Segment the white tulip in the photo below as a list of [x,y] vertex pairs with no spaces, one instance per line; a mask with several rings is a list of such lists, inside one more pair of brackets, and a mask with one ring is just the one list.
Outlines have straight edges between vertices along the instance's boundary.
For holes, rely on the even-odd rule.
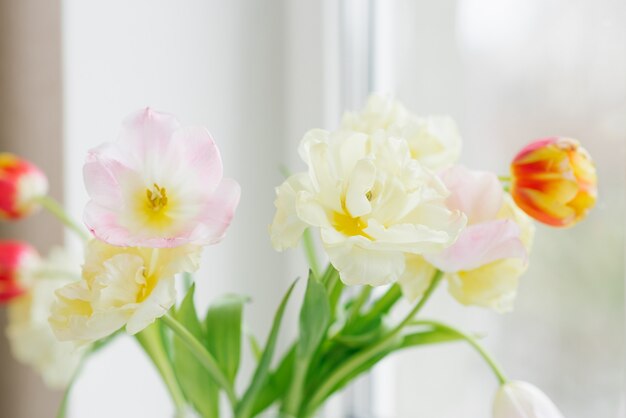
[[57,341],[48,322],[50,309],[55,299],[55,290],[80,278],[80,262],[63,250],[57,249],[51,252],[50,256],[33,267],[25,279],[27,290],[23,295],[11,301],[8,307],[8,326],[6,331],[14,357],[21,362],[30,366],[40,373],[46,384],[52,388],[60,389],[65,387],[69,382],[79,364],[83,351],[71,343]]
[[387,136],[404,138],[408,143],[411,156],[425,166],[432,169],[437,170],[450,166],[457,161],[461,153],[462,141],[455,122],[451,117],[442,115],[420,116],[412,114],[399,102],[388,96],[382,96],[372,95],[368,100],[366,107],[359,112],[348,112],[344,114],[342,121],[342,128],[371,135],[382,133]]
[[501,386],[497,393],[494,401],[493,414],[493,418],[563,418],[563,414],[558,409],[552,401],[540,390],[529,383],[517,381],[511,381]]
[[344,283],[351,285],[381,285],[397,281],[406,269],[406,255],[436,253],[452,244],[466,224],[465,216],[446,207],[445,200],[450,193],[438,177],[412,157],[407,143],[404,139],[386,136],[382,134],[370,135],[345,130],[333,132],[314,130],[306,134],[299,149],[302,158],[308,166],[308,172],[295,174],[277,189],[276,214],[270,230],[274,247],[280,250],[296,245],[305,228],[318,228],[325,251]]

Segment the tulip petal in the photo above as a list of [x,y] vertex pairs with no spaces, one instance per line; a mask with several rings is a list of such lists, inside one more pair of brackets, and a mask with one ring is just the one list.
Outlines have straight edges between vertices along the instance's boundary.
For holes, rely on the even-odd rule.
[[176,293],[174,276],[159,281],[147,299],[140,304],[127,321],[126,329],[129,334],[133,335],[141,331],[150,325],[158,318],[162,317],[176,303]]
[[276,211],[273,221],[270,227],[270,232],[272,243],[275,249],[280,251],[297,245],[307,226],[298,216],[296,210],[296,202],[297,194],[301,191],[310,190],[310,183],[307,175],[303,173],[299,173],[290,177],[280,186],[276,190],[277,197],[275,201]]
[[426,256],[427,260],[444,272],[454,272],[466,270],[471,270],[500,259],[511,258],[516,258],[526,261],[527,252],[520,238],[520,228],[513,220],[497,220],[467,227],[460,235],[455,243],[438,254]]
[[[374,185],[376,169],[372,161],[364,159],[357,162],[348,181],[345,200],[345,206],[349,214],[353,217],[360,217],[370,212],[372,208],[370,203],[371,195],[371,190]],[[367,196],[370,192],[370,197]]]
[[434,266],[426,261],[422,256],[410,254],[406,256],[406,266],[404,271],[398,280],[398,283],[401,287],[403,294],[408,301],[412,303],[422,296],[424,292],[428,287],[433,276],[436,270]]
[[172,115],[155,111],[150,108],[146,108],[130,115],[124,120],[120,137],[116,144],[119,148],[119,153],[114,156],[126,162],[133,168],[144,165],[148,159],[155,167],[162,161],[160,156],[166,157],[170,138],[180,125],[176,118]]
[[510,258],[497,261],[472,270],[447,274],[448,290],[455,299],[465,305],[471,305],[489,308],[501,313],[511,311],[516,296],[519,278],[526,270],[527,264],[518,259]]
[[216,243],[222,240],[233,218],[241,196],[241,187],[235,180],[228,178],[224,178],[215,190],[212,196],[206,203],[203,210],[197,218],[199,223],[196,228],[192,233],[189,240],[192,242],[199,242],[211,244]]
[[492,173],[483,171],[469,170],[462,166],[455,166],[443,172],[441,175],[443,181],[451,193],[446,202],[449,208],[454,210],[458,210],[466,214],[470,225],[492,220],[495,218],[502,204],[503,194],[502,186],[496,175]]
[[358,236],[349,238],[349,241],[341,245],[331,246],[324,246],[327,252],[331,263],[340,273],[340,278],[346,285],[365,285],[378,286],[394,282],[399,278],[403,271],[405,266],[405,258],[403,253],[394,250],[388,251],[373,247],[369,248],[371,244],[366,238]]
[[544,393],[534,386],[525,382],[513,381],[505,384],[498,390],[494,402],[493,414],[494,418],[563,418],[562,414],[554,404]]

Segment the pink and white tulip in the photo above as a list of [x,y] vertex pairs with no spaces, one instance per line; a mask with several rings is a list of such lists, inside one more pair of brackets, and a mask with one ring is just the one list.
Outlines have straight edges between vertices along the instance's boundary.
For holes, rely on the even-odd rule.
[[187,244],[206,245],[216,243],[222,239],[232,219],[240,198],[240,186],[233,179],[223,178],[223,168],[220,153],[207,129],[195,127],[181,128],[179,122],[171,115],[154,111],[149,108],[130,115],[125,121],[118,141],[104,144],[90,151],[84,166],[84,179],[90,199],[85,210],[84,219],[89,230],[98,238],[110,244],[120,246],[137,246],[158,248],[179,246]]
[[469,170],[460,166],[456,166],[441,173],[442,180],[451,193],[446,202],[449,209],[462,212],[467,216],[468,225],[460,234],[455,243],[438,253],[422,257],[410,255],[407,264],[408,268],[400,279],[404,294],[410,300],[418,299],[427,286],[436,268],[444,272],[452,295],[463,304],[487,307],[503,312],[511,309],[516,292],[519,278],[527,268],[527,260],[534,232],[534,227],[529,217],[516,207],[509,195],[503,192],[501,184],[495,174],[487,172]]
[[488,172],[469,170],[460,166],[456,166],[442,173],[442,179],[452,194],[447,200],[448,207],[454,210],[459,210],[467,216],[468,224],[455,243],[437,255],[427,257],[428,261],[441,270],[450,273],[471,270],[503,258],[516,258],[523,259],[527,258],[527,252],[520,238],[521,231],[519,225],[511,219],[499,219],[498,215],[504,203],[504,193],[501,185],[496,175]]

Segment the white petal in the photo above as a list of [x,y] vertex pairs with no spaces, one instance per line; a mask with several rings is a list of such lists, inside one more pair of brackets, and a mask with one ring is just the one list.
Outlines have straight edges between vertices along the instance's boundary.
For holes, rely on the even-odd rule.
[[494,401],[493,414],[493,418],[563,418],[562,414],[554,404],[544,393],[534,386],[524,382],[514,381],[501,386],[497,393]]
[[378,249],[363,247],[369,245],[366,238],[360,237],[353,237],[342,245],[329,246],[325,247],[331,262],[336,269],[340,272],[340,277],[343,282],[348,285],[366,285],[377,286],[395,282],[404,270],[405,262],[403,253],[396,251],[386,251]]
[[276,207],[276,212],[272,223],[270,227],[270,232],[272,243],[275,249],[280,251],[297,245],[303,233],[307,226],[307,224],[301,220],[296,211],[296,199],[298,192],[311,189],[307,174],[301,173],[292,176],[276,189],[276,199],[274,203]]
[[345,200],[345,206],[349,214],[353,217],[359,217],[369,213],[372,209],[370,201],[372,195],[368,198],[368,193],[370,193],[373,187],[376,174],[376,169],[374,163],[370,160],[363,159],[357,162],[353,169],[348,181]]
[[430,264],[420,255],[406,255],[406,266],[405,270],[398,280],[398,284],[401,286],[403,294],[409,302],[413,302],[420,298],[429,285],[436,270],[435,267]]

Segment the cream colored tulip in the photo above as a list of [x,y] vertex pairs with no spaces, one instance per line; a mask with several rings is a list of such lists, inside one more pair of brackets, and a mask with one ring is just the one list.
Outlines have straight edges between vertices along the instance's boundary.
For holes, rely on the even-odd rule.
[[382,96],[372,95],[363,110],[359,112],[347,112],[342,118],[342,128],[371,135],[383,132],[386,136],[402,138],[407,140],[412,157],[428,168],[437,170],[453,165],[459,158],[462,146],[462,141],[455,122],[451,117],[438,115],[426,116],[418,116],[411,113],[399,102],[388,96]]
[[308,172],[293,175],[277,189],[276,214],[270,230],[274,247],[279,250],[296,245],[305,228],[319,229],[321,240],[331,262],[339,272],[342,280],[349,285],[365,284],[374,286],[395,282],[405,271],[407,254],[422,254],[435,253],[452,244],[465,224],[465,217],[458,212],[449,210],[444,203],[449,192],[437,176],[411,157],[407,142],[397,138],[346,131],[329,132],[321,130],[313,130],[306,134],[300,146],[300,155],[308,166]]
[[53,307],[50,322],[58,340],[65,341],[90,342],[108,336],[124,326],[130,335],[139,332],[163,315],[174,305],[176,298],[174,279],[177,273],[196,271],[200,256],[200,247],[188,245],[172,248],[154,249],[150,248],[116,247],[94,239],[87,246],[86,257],[81,280],[63,287],[56,292],[57,300]]

